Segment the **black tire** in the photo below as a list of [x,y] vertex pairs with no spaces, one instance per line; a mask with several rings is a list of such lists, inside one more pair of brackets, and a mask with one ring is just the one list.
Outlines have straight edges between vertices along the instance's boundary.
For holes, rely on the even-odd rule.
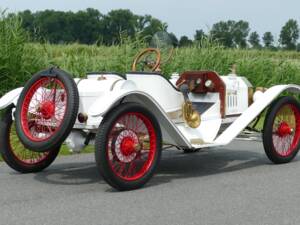
[[183,149],[183,153],[185,154],[189,154],[196,153],[200,151],[200,149]]
[[[25,85],[18,100],[15,116],[17,135],[25,147],[33,151],[40,152],[46,152],[61,145],[71,131],[76,120],[79,104],[79,96],[77,87],[72,77],[66,72],[56,68],[52,68],[40,72],[34,75]],[[44,95],[48,97],[40,97],[44,100],[37,100],[38,90],[42,90],[46,93]],[[48,137],[35,136],[41,134],[38,130],[44,130],[48,129],[48,133],[44,132],[50,136]],[[40,125],[50,120],[48,123],[52,124],[52,120],[59,121],[58,126],[56,121],[54,127],[44,125]],[[35,112],[30,114],[33,119],[28,116],[29,109],[32,102],[36,105],[30,109]],[[32,131],[29,129],[30,123],[35,123],[36,130]],[[49,87],[44,88],[38,89],[39,85],[49,85]],[[47,117],[43,114],[43,108],[45,104],[48,104],[45,109]],[[57,119],[56,113],[61,113],[62,115],[58,114],[63,118]],[[47,121],[45,122],[31,122],[36,120]],[[58,86],[62,89],[57,89]],[[51,113],[46,111],[47,110],[51,111]],[[43,96],[43,95],[43,93],[39,95]],[[49,104],[51,105],[49,110]]]
[[[100,125],[96,136],[95,149],[95,155],[96,163],[101,175],[107,183],[118,190],[122,191],[136,189],[142,187],[153,175],[161,158],[162,140],[160,126],[152,113],[144,107],[135,103],[123,103],[110,111],[104,118]],[[116,171],[112,168],[109,156],[115,160],[116,164],[124,165],[124,169],[129,173],[130,167],[133,162],[137,163],[139,159],[138,158],[142,159],[142,151],[146,151],[147,147],[141,147],[140,150],[132,150],[129,156],[124,155],[116,160],[117,144],[113,141],[122,136],[122,144],[126,137],[120,135],[121,133],[131,129],[129,125],[127,130],[125,124],[123,124],[125,128],[114,128],[117,121],[121,118],[132,114],[130,113],[137,115],[137,122],[140,118],[140,121],[148,126],[147,130],[149,138],[149,151],[153,152],[152,156],[148,153],[147,159],[145,163],[149,163],[146,170],[140,169],[137,171],[132,171],[132,173],[137,172],[135,174],[142,173],[141,177],[136,177],[136,179],[131,180],[121,177],[123,172],[118,175]],[[130,157],[135,154],[131,162],[120,162],[126,159],[121,157]],[[112,155],[108,153],[109,149],[107,146],[109,141],[110,141]],[[113,136],[110,135],[113,128],[118,130]],[[142,141],[143,144],[140,143],[140,139],[138,139],[139,146],[144,146],[144,141]],[[135,131],[137,132],[133,134],[137,134],[141,135],[141,132]],[[147,136],[147,134],[142,133],[143,138]],[[118,154],[122,154],[122,150],[120,150]],[[142,123],[138,126],[144,126]],[[143,164],[143,168],[147,164]],[[121,122],[118,123],[120,127]],[[136,147],[138,145],[131,145]],[[141,118],[147,118],[142,120]]]
[[[12,116],[12,112],[13,106],[9,106],[4,113],[0,121],[0,152],[3,159],[7,164],[11,168],[21,173],[32,173],[39,172],[50,166],[57,156],[61,147],[57,147],[50,151],[45,153],[40,153],[32,152],[24,147],[21,143],[16,140],[18,138],[14,131]],[[35,158],[36,162],[30,161],[27,157],[28,162],[20,157],[24,157],[28,154],[32,154],[30,156],[32,160]],[[18,149],[16,149],[16,146],[12,146],[11,143],[12,139],[14,139],[15,144],[18,144]],[[26,150],[26,154],[20,155],[16,153],[24,153]]]
[[[276,164],[287,163],[291,161],[297,154],[299,150],[300,146],[300,105],[298,101],[294,98],[289,96],[283,96],[274,101],[270,106],[267,112],[266,117],[264,122],[263,135],[263,144],[265,152],[267,156],[272,162]],[[288,118],[287,115],[291,115]]]

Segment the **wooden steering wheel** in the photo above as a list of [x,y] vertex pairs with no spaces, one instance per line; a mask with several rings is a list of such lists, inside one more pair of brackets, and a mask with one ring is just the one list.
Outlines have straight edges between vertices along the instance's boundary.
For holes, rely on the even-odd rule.
[[[143,64],[143,70],[145,66],[153,72],[161,71],[160,70],[161,58],[161,54],[159,50],[156,48],[147,48],[138,54],[133,63],[132,67],[132,71],[137,71],[137,66],[140,62],[141,63]],[[155,54],[156,60],[154,60],[148,61],[147,59],[151,54]],[[141,61],[142,58],[144,58],[144,61]]]

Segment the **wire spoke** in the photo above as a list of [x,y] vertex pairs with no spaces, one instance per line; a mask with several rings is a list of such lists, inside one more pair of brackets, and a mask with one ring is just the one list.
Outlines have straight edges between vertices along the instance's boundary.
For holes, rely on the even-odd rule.
[[273,123],[272,134],[273,146],[278,155],[286,157],[292,154],[295,150],[299,142],[300,134],[300,113],[297,108],[293,105],[288,104],[281,107],[281,108],[277,113]]
[[[57,132],[61,125],[63,121],[66,111],[66,94],[64,86],[61,81],[56,78],[45,77],[40,79],[33,84],[25,98],[23,104],[21,113],[23,122],[22,121],[24,133],[31,139],[35,141],[40,141],[45,140],[52,136]],[[29,123],[34,120],[35,122],[35,128],[31,129],[29,127]],[[61,97],[63,93],[63,97]]]
[[[111,129],[108,140],[107,148],[107,152],[110,165],[113,172],[117,175],[123,179],[128,180],[134,180],[144,175],[152,162],[155,149],[155,144],[151,144],[150,141],[151,137],[155,138],[154,129],[150,121],[143,114],[137,113],[126,113],[118,118]],[[155,143],[155,139],[154,142],[151,143]]]

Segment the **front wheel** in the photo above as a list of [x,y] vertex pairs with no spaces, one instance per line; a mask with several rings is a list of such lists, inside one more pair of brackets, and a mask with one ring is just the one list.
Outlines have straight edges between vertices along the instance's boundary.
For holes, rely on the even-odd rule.
[[264,124],[263,139],[263,143],[266,154],[271,161],[277,164],[282,163],[287,163],[291,161],[297,154],[299,150],[300,144],[300,104],[295,98],[291,97],[284,96],[273,102],[268,110]]
[[60,150],[60,146],[55,148],[52,150],[47,152],[41,153],[34,152],[25,148],[21,142],[16,134],[14,123],[12,119],[12,111],[13,107],[9,107],[4,113],[4,114],[0,121],[0,152],[3,159],[7,164],[9,166],[13,169],[21,173],[28,173],[39,172],[50,166],[57,156]]
[[100,126],[96,138],[95,155],[97,166],[105,181],[113,187],[122,191],[136,189],[141,187],[152,177],[161,157],[162,142],[160,126],[154,116],[144,107],[135,103],[125,103],[116,107],[105,117]]

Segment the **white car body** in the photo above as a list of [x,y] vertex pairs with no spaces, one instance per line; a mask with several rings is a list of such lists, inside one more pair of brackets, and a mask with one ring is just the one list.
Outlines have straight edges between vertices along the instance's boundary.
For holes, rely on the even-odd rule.
[[[183,94],[176,88],[175,84],[179,76],[174,74],[169,81],[159,74],[147,74],[135,72],[127,74],[123,77],[115,73],[96,73],[90,74],[84,79],[75,78],[79,93],[79,113],[87,115],[87,122],[81,123],[77,120],[72,131],[66,141],[70,148],[76,151],[80,151],[84,146],[87,134],[96,132],[102,120],[114,107],[122,102],[136,102],[142,104],[155,115],[161,127],[164,143],[174,145],[180,148],[199,148],[229,144],[242,131],[275,99],[283,92],[286,91],[300,93],[300,86],[296,85],[281,85],[273,86],[263,93],[259,91],[254,94],[254,101],[251,105],[248,101],[250,84],[246,78],[232,74],[225,76],[220,76],[226,87],[225,104],[225,115],[220,112],[221,105],[219,93],[213,93],[199,94],[189,93],[189,100],[200,107],[201,113],[201,125],[197,128],[192,128],[187,125],[182,117],[182,106],[184,102]],[[22,87],[9,92],[0,99],[0,109],[3,109],[12,104],[16,105]],[[222,124],[231,124],[220,134],[219,132]]]

